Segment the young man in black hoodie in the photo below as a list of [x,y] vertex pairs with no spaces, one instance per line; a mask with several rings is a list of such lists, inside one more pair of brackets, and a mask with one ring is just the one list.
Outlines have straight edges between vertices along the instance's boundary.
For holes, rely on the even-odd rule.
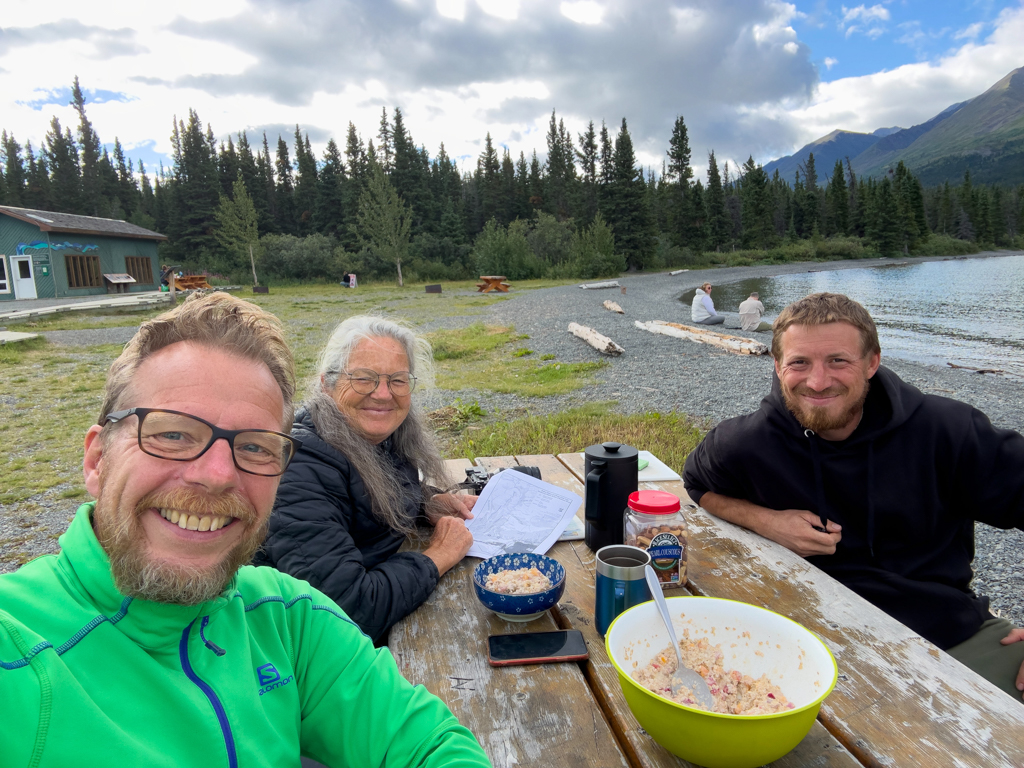
[[1024,437],[1013,431],[994,428],[986,416],[965,403],[921,393],[880,364],[880,348],[874,323],[863,306],[840,294],[818,293],[792,303],[775,320],[772,347],[775,366],[772,389],[757,412],[728,420],[713,428],[687,459],[683,481],[692,499],[714,515],[749,529],[788,547],[1020,700],[1024,689],[1024,631],[989,613],[989,600],[971,592],[975,520],[1005,529],[1024,528]]

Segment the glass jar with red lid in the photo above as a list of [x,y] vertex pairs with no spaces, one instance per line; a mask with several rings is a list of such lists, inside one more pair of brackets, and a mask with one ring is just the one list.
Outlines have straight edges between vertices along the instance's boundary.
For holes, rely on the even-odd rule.
[[[687,529],[684,514],[679,498],[672,493],[656,490],[640,490],[630,494],[624,516],[624,544],[643,548],[651,555],[653,567],[663,589],[680,587],[686,585],[687,539]],[[695,509],[692,505],[687,505],[687,509]]]

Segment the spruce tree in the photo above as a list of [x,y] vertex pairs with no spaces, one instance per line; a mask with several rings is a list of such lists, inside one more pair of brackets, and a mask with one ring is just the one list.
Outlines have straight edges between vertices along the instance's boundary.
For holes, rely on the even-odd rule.
[[774,242],[774,226],[768,178],[761,165],[754,162],[752,155],[744,165],[740,189],[742,226],[742,235],[744,247],[766,249]]
[[236,150],[232,138],[229,134],[226,147],[222,141],[218,155],[219,185],[221,194],[229,197],[233,197],[233,187],[241,170],[239,154]]
[[297,124],[294,137],[296,158],[295,165],[298,173],[295,184],[294,198],[296,221],[296,231],[299,235],[306,236],[314,231],[313,219],[316,206],[318,179],[317,164],[310,145],[308,134],[304,139]]
[[45,151],[41,151],[38,158],[34,154],[30,140],[25,145],[26,171],[26,181],[23,199],[26,208],[41,210],[54,210],[49,170],[46,160]]
[[0,158],[3,162],[5,191],[4,204],[16,207],[25,207],[26,172],[22,156],[22,148],[15,138],[13,133],[9,135],[5,128],[0,139]]
[[257,214],[259,230],[261,235],[273,232],[273,224],[269,209],[266,178],[261,172],[261,157],[258,153],[254,155],[245,130],[238,134],[236,153],[238,164],[238,169]]
[[899,254],[902,244],[900,221],[897,199],[893,192],[893,186],[887,174],[875,187],[871,196],[871,207],[866,237],[882,256],[895,256]]
[[648,203],[646,185],[642,173],[636,167],[634,150],[626,121],[624,117],[615,141],[612,182],[601,198],[601,212],[614,232],[616,245],[626,258],[627,264],[631,270],[642,269],[653,253],[654,241],[651,215]]
[[849,192],[846,185],[845,171],[841,160],[836,160],[831,178],[826,193],[826,210],[828,214],[825,229],[826,236],[839,235],[846,235],[849,228]]
[[405,126],[402,112],[397,106],[394,110],[394,118],[392,130],[393,166],[389,179],[398,193],[409,206],[413,213],[412,233],[417,235],[431,228],[433,223],[434,203],[429,193],[429,158],[416,147],[411,135]]
[[103,184],[100,175],[99,163],[101,154],[101,147],[99,139],[91,123],[86,116],[85,99],[76,76],[74,80],[70,105],[74,107],[79,116],[78,141],[81,175],[81,203],[79,212],[94,216],[104,215],[108,205],[104,199]]
[[598,164],[599,152],[594,121],[589,121],[586,133],[578,135],[578,148],[576,156],[580,164],[581,184],[580,225],[589,225],[592,221],[597,212],[598,200]]
[[499,209],[500,185],[500,166],[490,133],[488,132],[485,139],[485,147],[478,159],[475,177],[478,189],[480,201],[481,219],[485,221],[498,217]]
[[171,233],[176,257],[192,267],[207,268],[216,244],[213,234],[220,195],[217,161],[207,137],[203,133],[201,121],[197,113],[190,108],[188,123],[178,122],[172,140],[175,145],[175,164],[173,169],[170,224],[175,230]]
[[314,222],[315,230],[337,238],[345,230],[344,207],[345,187],[347,183],[345,169],[338,146],[332,137],[328,142],[323,155],[323,160],[319,174]]
[[699,234],[698,209],[703,206],[694,196],[691,188],[693,176],[691,164],[691,152],[688,139],[688,133],[683,116],[677,116],[674,125],[667,152],[668,161],[665,169],[666,193],[667,201],[666,222],[671,238],[676,245],[698,249],[701,247]]
[[140,190],[134,174],[132,161],[126,157],[118,138],[115,136],[114,149],[114,160],[117,177],[118,198],[126,215],[129,219],[139,205],[140,199]]
[[379,130],[377,136],[379,140],[377,150],[379,161],[385,173],[390,174],[393,169],[394,156],[393,133],[387,117],[386,107],[382,107],[382,112]]
[[[259,242],[258,217],[251,198],[248,193],[240,170],[232,187],[232,196],[221,195],[216,215],[217,226],[215,236],[221,252],[221,261],[217,266],[219,271],[234,276],[239,276],[252,270],[252,265]],[[249,248],[254,249],[251,256]]]
[[708,182],[705,194],[706,207],[708,222],[708,247],[720,252],[731,241],[731,223],[725,201],[725,194],[714,151],[709,152],[708,167]]
[[281,231],[279,223],[278,198],[275,180],[274,165],[270,155],[268,139],[265,131],[263,135],[262,152],[257,159],[257,176],[265,191],[265,198],[267,202],[267,217],[266,232],[276,233]]
[[400,287],[404,285],[401,267],[402,260],[407,256],[410,239],[412,213],[410,208],[399,196],[379,164],[373,163],[367,186],[360,199],[355,224],[355,233],[363,245],[372,249],[381,258],[396,264],[397,282]]
[[296,205],[294,197],[294,181],[292,165],[289,154],[288,145],[279,134],[275,164],[276,176],[276,196],[277,224],[280,231],[285,234],[297,234],[298,230],[297,222]]
[[50,173],[50,190],[51,202],[56,211],[68,213],[83,213],[80,163],[77,145],[69,129],[62,129],[58,118],[54,116],[51,121],[50,128],[46,135],[46,147],[45,154]]
[[355,222],[359,207],[359,201],[366,186],[368,174],[368,167],[369,163],[366,148],[353,123],[349,121],[347,133],[345,156],[347,167],[348,183],[345,187],[343,197],[343,220],[347,223],[341,234],[342,243],[347,250],[356,250],[358,242],[351,224]]

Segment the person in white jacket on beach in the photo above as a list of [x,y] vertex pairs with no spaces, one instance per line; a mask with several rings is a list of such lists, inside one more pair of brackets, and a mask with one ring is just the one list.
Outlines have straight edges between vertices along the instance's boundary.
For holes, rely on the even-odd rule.
[[739,315],[741,323],[741,329],[747,331],[756,330],[760,330],[761,318],[765,310],[757,292],[752,292],[748,299],[740,303],[739,308]]
[[713,302],[710,295],[712,288],[711,283],[704,283],[701,287],[696,290],[691,309],[691,318],[694,323],[708,325],[712,325],[724,323],[725,316],[716,313]]

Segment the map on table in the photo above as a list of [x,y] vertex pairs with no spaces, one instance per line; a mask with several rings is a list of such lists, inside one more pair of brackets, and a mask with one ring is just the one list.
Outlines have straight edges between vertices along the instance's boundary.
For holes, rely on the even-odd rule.
[[519,472],[505,471],[497,474],[488,481],[473,509],[474,518],[465,523],[475,539],[467,554],[474,557],[487,558],[503,553],[524,552],[543,554],[551,547],[570,523],[583,500],[579,495]]

